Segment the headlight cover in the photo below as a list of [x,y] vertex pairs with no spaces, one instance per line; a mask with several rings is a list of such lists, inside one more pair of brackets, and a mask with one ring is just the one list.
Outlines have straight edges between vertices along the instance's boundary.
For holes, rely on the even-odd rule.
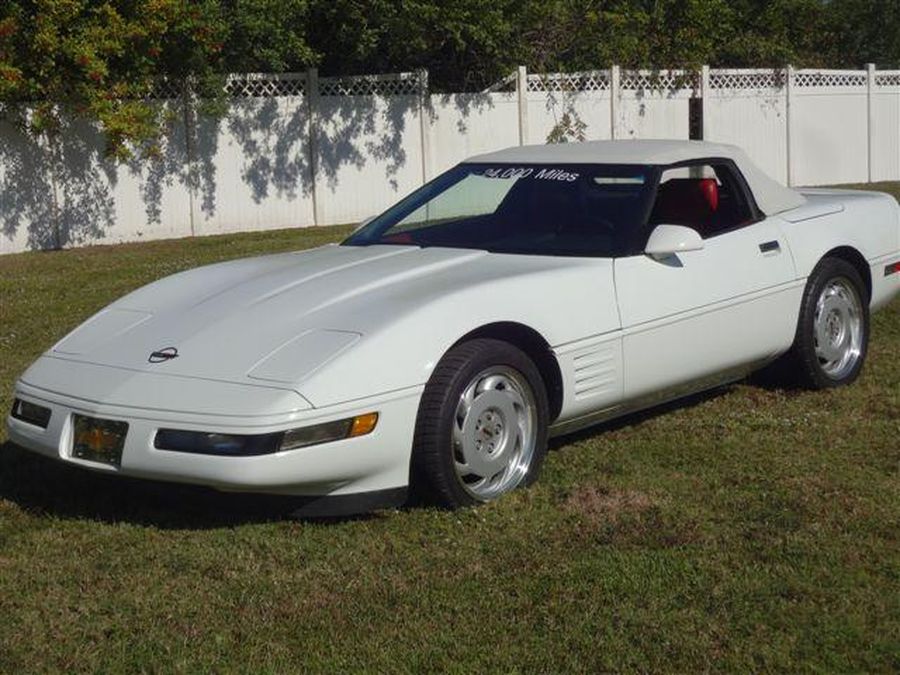
[[256,456],[303,448],[319,444],[365,435],[373,431],[378,421],[378,413],[373,412],[348,418],[275,433],[255,435],[229,434],[168,429],[158,429],[154,439],[154,447],[159,450],[221,456]]

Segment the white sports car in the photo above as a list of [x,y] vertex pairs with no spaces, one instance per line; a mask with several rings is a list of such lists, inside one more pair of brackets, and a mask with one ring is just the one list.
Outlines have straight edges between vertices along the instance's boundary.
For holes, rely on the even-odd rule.
[[443,174],[362,227],[340,245],[211,265],[159,280],[111,304],[53,346],[20,377],[8,423],[9,437],[21,446],[72,464],[116,474],[210,485],[219,489],[308,495],[301,513],[347,513],[401,503],[410,487],[438,504],[454,507],[488,501],[536,479],[549,437],[733,380],[776,360],[802,385],[818,388],[848,384],[858,376],[866,355],[870,314],[900,291],[900,214],[893,198],[872,192],[788,189],[762,174],[737,147],[689,141],[615,141],[514,148],[470,159]]

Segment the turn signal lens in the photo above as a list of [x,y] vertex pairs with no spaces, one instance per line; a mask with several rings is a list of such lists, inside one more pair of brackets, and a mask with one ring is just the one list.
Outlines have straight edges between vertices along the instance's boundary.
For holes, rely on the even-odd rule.
[[285,432],[279,448],[282,451],[296,449],[318,444],[326,443],[346,438],[349,436],[352,420],[345,419],[291,430]]
[[378,413],[370,413],[358,416],[353,419],[349,435],[351,437],[355,437],[365,435],[371,433],[374,429],[378,420]]
[[285,431],[279,450],[290,450],[365,435],[373,431],[377,423],[379,413],[368,413],[356,417]]

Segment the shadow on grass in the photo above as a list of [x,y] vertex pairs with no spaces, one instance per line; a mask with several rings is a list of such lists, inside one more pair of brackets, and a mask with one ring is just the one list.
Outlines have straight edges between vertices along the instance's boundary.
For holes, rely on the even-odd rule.
[[[170,529],[205,529],[284,520],[291,518],[291,513],[305,503],[302,497],[220,492],[210,488],[105,475],[49,459],[27,451],[8,441],[0,445],[0,497],[33,514],[64,518],[87,519],[110,523],[128,523]],[[374,514],[334,518],[309,518],[303,522],[333,523],[380,517]]]

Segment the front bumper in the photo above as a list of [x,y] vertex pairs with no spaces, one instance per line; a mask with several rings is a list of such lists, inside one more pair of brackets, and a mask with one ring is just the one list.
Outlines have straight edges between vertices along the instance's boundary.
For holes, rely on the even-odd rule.
[[[67,463],[102,472],[158,480],[204,485],[223,490],[311,496],[333,496],[401,489],[407,486],[413,433],[421,386],[322,409],[311,409],[258,416],[180,414],[173,411],[96,402],[50,390],[20,381],[15,388],[14,397],[51,409],[51,416],[46,429],[10,416],[6,419],[9,438],[22,447]],[[368,435],[292,450],[250,457],[228,457],[177,452],[154,448],[154,437],[161,427],[213,433],[254,434],[272,433],[349,417],[368,412],[379,412],[379,420],[375,430]],[[71,454],[74,414],[125,422],[129,424],[120,466],[116,467],[75,457]],[[202,384],[214,395],[217,383]],[[251,398],[257,388],[247,387],[246,395]]]

